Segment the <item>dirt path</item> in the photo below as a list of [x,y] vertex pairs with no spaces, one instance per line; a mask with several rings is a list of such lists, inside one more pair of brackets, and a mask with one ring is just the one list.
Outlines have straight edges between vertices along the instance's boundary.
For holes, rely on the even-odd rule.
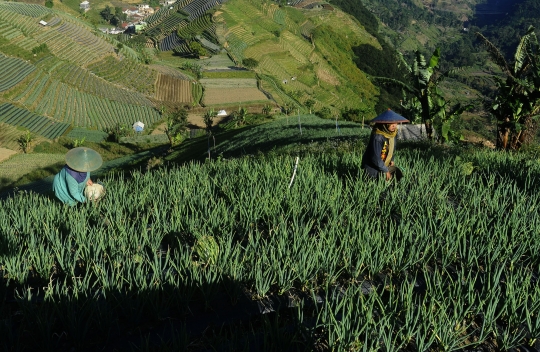
[[10,158],[12,155],[17,154],[17,152],[9,149],[4,148],[0,148],[0,162],[1,162]]

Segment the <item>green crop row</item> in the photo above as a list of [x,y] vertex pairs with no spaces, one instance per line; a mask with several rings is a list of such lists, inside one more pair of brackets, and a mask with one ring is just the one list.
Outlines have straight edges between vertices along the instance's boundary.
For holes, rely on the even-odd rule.
[[52,12],[51,10],[41,5],[35,4],[30,4],[14,2],[6,2],[2,1],[0,4],[0,9],[10,11],[18,14],[36,18],[43,16]]
[[35,66],[31,65],[20,59],[14,58],[10,58],[0,54],[0,67],[2,67],[2,74],[0,77],[0,92],[7,90],[18,84],[20,82],[27,76],[35,70]]
[[102,131],[93,130],[89,130],[84,128],[72,128],[65,136],[72,139],[81,140],[84,138],[85,141],[98,143],[103,141],[108,135],[108,134]]
[[69,126],[68,124],[57,122],[46,117],[37,115],[27,110],[19,108],[7,103],[0,105],[0,122],[6,123],[11,125],[24,127],[30,131],[49,139],[53,139],[62,135]]
[[133,61],[129,60],[118,60],[111,56],[106,56],[105,58],[88,66],[88,70],[96,75],[109,81],[122,84],[126,87],[147,95],[152,95],[154,91],[154,84],[157,78],[157,72]]

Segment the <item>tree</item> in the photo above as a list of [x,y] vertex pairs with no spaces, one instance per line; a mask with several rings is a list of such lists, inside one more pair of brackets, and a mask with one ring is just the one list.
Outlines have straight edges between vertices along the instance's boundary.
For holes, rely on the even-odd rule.
[[540,49],[534,27],[530,26],[527,32],[521,39],[515,51],[513,66],[508,63],[501,52],[486,38],[481,33],[476,33],[485,45],[492,61],[500,67],[505,75],[504,79],[493,75],[498,89],[498,94],[492,102],[487,102],[487,107],[490,112],[497,120],[497,148],[505,150],[510,149],[518,149],[524,144],[532,141],[538,128],[537,120],[540,113]]
[[242,60],[242,65],[251,70],[257,67],[259,63],[256,59],[252,58],[246,58]]
[[167,114],[167,117],[165,131],[171,147],[183,140],[182,132],[186,131],[187,125],[187,119],[188,115],[186,110],[183,108],[181,108],[176,110],[170,114]]
[[212,134],[211,133],[214,120],[215,116],[217,116],[217,113],[212,109],[210,109],[206,111],[203,117],[203,121],[205,125],[205,129],[208,135]]
[[104,20],[105,19],[109,23],[114,16],[114,15],[111,10],[111,9],[112,8],[107,5],[100,13],[100,14]]
[[50,8],[54,7],[53,6],[53,1],[51,0],[46,0],[45,3],[45,7]]
[[239,107],[238,111],[233,112],[233,121],[235,122],[235,126],[241,126],[245,124],[246,123],[246,119],[248,115],[248,112],[246,108],[240,107]]
[[282,107],[282,111],[287,115],[288,115],[292,112],[293,108],[293,105],[291,103],[287,103]]
[[308,99],[304,102],[304,106],[307,108],[308,108],[310,114],[312,113],[312,109],[315,104],[315,101],[312,99]]
[[207,51],[200,43],[196,41],[193,41],[189,43],[189,47],[190,49],[194,54],[194,55],[198,57],[207,55]]
[[262,113],[266,115],[270,115],[269,114],[271,110],[271,107],[270,106],[266,104],[267,105],[264,105],[262,109]]
[[21,135],[17,140],[18,143],[20,148],[23,152],[24,153],[28,153],[34,140],[35,139],[33,134],[28,130],[27,130],[25,134]]
[[316,115],[322,118],[323,118],[327,119],[331,117],[331,112],[330,108],[326,107],[321,108],[320,110],[316,112]]

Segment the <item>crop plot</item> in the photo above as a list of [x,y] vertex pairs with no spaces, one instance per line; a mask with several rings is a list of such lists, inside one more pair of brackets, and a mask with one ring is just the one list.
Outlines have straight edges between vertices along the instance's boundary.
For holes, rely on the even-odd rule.
[[[290,184],[296,158],[284,155],[220,159],[205,163],[191,163],[168,169],[106,177],[107,196],[98,203],[82,204],[73,212],[52,198],[25,192],[0,202],[0,231],[6,244],[0,258],[5,295],[25,291],[25,299],[5,302],[2,313],[27,327],[39,320],[49,334],[25,338],[34,332],[9,325],[4,328],[5,341],[22,341],[22,349],[33,350],[46,341],[68,345],[91,342],[103,346],[120,333],[151,324],[155,334],[162,319],[177,319],[190,328],[178,328],[184,339],[161,341],[175,344],[174,351],[200,342],[206,323],[196,332],[191,323],[209,317],[213,323],[222,317],[232,329],[215,331],[215,339],[203,342],[206,349],[218,348],[227,340],[227,350],[265,350],[262,344],[279,339],[284,350],[316,350],[321,344],[343,352],[361,344],[371,351],[385,351],[399,345],[403,351],[440,351],[442,342],[456,350],[487,349],[496,344],[498,351],[524,350],[538,335],[540,292],[538,288],[540,243],[538,239],[540,194],[535,180],[540,172],[538,163],[520,169],[526,156],[478,151],[462,154],[465,160],[448,153],[435,159],[429,150],[400,149],[399,161],[410,176],[398,183],[368,182],[361,176],[361,148],[342,153],[343,144],[318,144],[324,137],[309,144],[314,152],[301,156],[295,180]],[[304,119],[307,129],[336,134],[331,120],[328,125]],[[294,119],[283,125],[274,143],[298,131]],[[8,163],[7,173],[36,161],[15,156]],[[55,289],[43,296],[37,290],[50,282]],[[348,138],[354,137],[354,124],[343,125]],[[357,146],[359,139],[346,139],[342,142]],[[77,335],[60,336],[62,331],[77,331]],[[105,305],[108,314],[96,314]],[[71,318],[76,314],[78,324],[74,327]],[[250,313],[233,315],[230,311]]]
[[163,101],[168,101],[178,103],[190,103],[192,100],[192,82],[188,80],[178,78],[167,75],[159,73],[156,85],[156,90],[155,99]]
[[0,76],[0,92],[7,90],[13,87],[23,80],[27,76],[35,70],[35,66],[32,65],[20,59],[12,58],[5,56],[0,53],[0,66],[2,70],[2,74]]
[[261,91],[256,88],[209,88],[205,89],[203,101],[207,105],[228,104],[237,102],[239,103],[246,102],[263,101],[267,101],[268,99]]

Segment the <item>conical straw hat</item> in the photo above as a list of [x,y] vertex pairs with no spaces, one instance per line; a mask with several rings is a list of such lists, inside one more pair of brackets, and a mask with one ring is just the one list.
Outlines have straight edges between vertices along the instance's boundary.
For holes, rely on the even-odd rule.
[[378,116],[369,122],[374,123],[401,123],[410,122],[407,119],[391,110],[392,109],[388,109],[388,110],[382,113]]
[[92,149],[85,147],[78,147],[68,151],[65,158],[66,160],[66,164],[72,169],[81,172],[88,172],[96,170],[101,166],[103,162],[102,158],[99,153]]

